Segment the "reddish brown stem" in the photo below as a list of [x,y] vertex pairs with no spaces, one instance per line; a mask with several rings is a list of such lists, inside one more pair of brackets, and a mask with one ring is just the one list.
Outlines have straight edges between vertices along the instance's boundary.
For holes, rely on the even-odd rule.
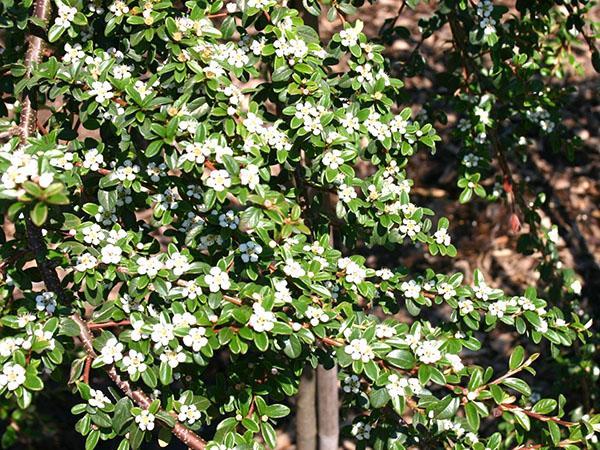
[[560,425],[567,427],[571,427],[577,425],[576,423],[563,420],[557,417],[553,417],[533,412],[533,411],[522,408],[516,405],[510,404],[502,404],[498,407],[504,411],[519,411],[531,417],[544,422],[553,422]]
[[[122,379],[117,370],[113,365],[109,365],[105,369],[109,377],[125,395],[132,399],[137,405],[144,409],[148,409],[153,400],[145,393],[141,389],[136,389],[126,380]],[[186,445],[193,450],[205,450],[206,442],[192,431],[178,422],[171,430],[173,434]],[[82,344],[89,358],[94,359],[97,355],[93,347],[93,337],[87,323],[76,313],[69,316],[79,327]]]
[[93,360],[90,356],[86,357],[86,358],[83,375],[83,381],[84,383],[89,385],[91,367],[92,361]]
[[131,324],[131,320],[125,320],[117,322],[113,321],[101,323],[88,323],[88,327],[90,330],[99,329],[111,328],[115,327],[126,326]]

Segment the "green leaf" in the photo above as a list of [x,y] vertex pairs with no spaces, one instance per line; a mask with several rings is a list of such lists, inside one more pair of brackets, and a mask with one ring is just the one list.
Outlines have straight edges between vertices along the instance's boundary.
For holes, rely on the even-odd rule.
[[258,433],[259,431],[259,425],[253,419],[249,418],[245,418],[242,420],[242,424],[245,428],[253,433]]
[[129,429],[129,442],[132,450],[136,450],[141,446],[144,436],[144,432],[138,427],[137,423],[132,423]]
[[263,352],[267,350],[269,346],[269,339],[267,334],[263,332],[257,333],[259,332],[255,332],[254,335],[254,341],[258,349]]
[[529,386],[526,382],[522,380],[517,378],[510,377],[505,379],[500,383],[526,396],[531,396],[531,390]]
[[524,348],[521,346],[517,346],[513,351],[510,357],[509,362],[509,368],[511,371],[514,370],[522,364],[524,360],[524,354],[525,356]]
[[467,417],[467,421],[470,427],[473,432],[477,432],[479,428],[480,424],[480,419],[477,408],[473,403],[468,403],[464,406],[466,417]]
[[408,370],[413,368],[416,362],[412,352],[402,349],[397,349],[390,352],[385,356],[385,360],[393,365],[402,369]]
[[156,387],[158,383],[158,381],[155,370],[152,368],[148,368],[146,371],[142,372],[141,378],[146,385],[152,388]]
[[275,70],[272,75],[272,81],[275,82],[286,81],[290,80],[292,75],[293,71],[291,68],[286,65],[284,65]]
[[385,387],[381,389],[375,389],[370,392],[369,397],[370,403],[373,408],[381,408],[386,405],[390,398],[389,393]]
[[48,34],[48,38],[49,42],[53,42],[57,41],[60,37],[66,30],[66,29],[62,27],[57,25],[54,25],[49,29]]
[[285,417],[289,415],[290,411],[289,407],[286,406],[281,404],[273,404],[266,407],[265,413],[268,417],[273,418],[280,418]]
[[525,430],[529,431],[530,429],[530,420],[529,418],[524,412],[516,410],[514,410],[510,411],[514,414],[516,420]]
[[165,362],[161,362],[159,369],[159,377],[161,384],[166,385],[170,384],[172,381],[172,368]]
[[460,401],[457,397],[453,397],[452,395],[448,395],[434,405],[433,411],[437,419],[449,419],[453,418],[456,414],[460,405]]
[[37,376],[28,374],[26,377],[24,384],[25,388],[32,391],[39,391],[43,389],[44,385],[42,379]]
[[115,408],[112,423],[113,428],[116,433],[119,433],[132,418],[131,411],[133,405],[130,399],[126,397],[122,397],[115,405]]
[[544,414],[548,414],[554,410],[557,406],[557,402],[556,400],[547,398],[548,399],[542,399],[539,401],[533,406],[532,411],[537,413]]
[[37,226],[42,226],[46,222],[48,215],[48,208],[46,204],[38,202],[33,208],[30,212],[30,216],[33,223]]
[[92,430],[88,435],[86,439],[85,446],[85,450],[93,450],[96,446],[99,440],[100,436],[100,431],[98,430]]
[[559,425],[554,422],[550,421],[547,422],[551,439],[554,445],[556,445],[560,442],[561,436],[560,429]]
[[261,432],[266,444],[270,448],[275,448],[277,444],[277,438],[276,433],[273,427],[267,422],[261,422]]

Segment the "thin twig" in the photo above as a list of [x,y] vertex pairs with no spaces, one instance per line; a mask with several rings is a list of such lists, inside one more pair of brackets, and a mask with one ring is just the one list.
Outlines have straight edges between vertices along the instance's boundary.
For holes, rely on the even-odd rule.
[[500,404],[499,408],[504,411],[518,411],[523,413],[537,420],[545,422],[553,422],[557,424],[562,425],[566,427],[571,427],[577,425],[577,423],[563,420],[557,417],[543,415],[520,407],[516,405],[510,404]]
[[125,320],[117,322],[113,321],[101,323],[88,323],[88,327],[90,330],[99,329],[111,328],[115,327],[126,326],[131,324],[131,320]]

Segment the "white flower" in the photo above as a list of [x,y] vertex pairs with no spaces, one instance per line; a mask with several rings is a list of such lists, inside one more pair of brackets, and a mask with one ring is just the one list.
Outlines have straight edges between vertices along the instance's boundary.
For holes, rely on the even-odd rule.
[[140,172],[140,167],[132,162],[131,160],[125,160],[121,166],[117,167],[114,173],[114,177],[121,181],[134,181],[136,178],[136,174]]
[[404,397],[406,394],[406,390],[408,387],[408,379],[399,377],[397,374],[392,374],[388,376],[388,380],[386,388],[391,398],[400,397]]
[[371,425],[365,423],[360,421],[352,425],[351,434],[355,436],[357,440],[366,440],[370,439],[370,433],[372,429]]
[[246,263],[251,262],[258,262],[259,256],[263,250],[261,246],[255,242],[250,241],[245,243],[240,244],[239,251],[242,253],[241,256],[242,261]]
[[248,186],[250,190],[254,190],[260,182],[259,171],[259,167],[253,164],[248,164],[246,167],[241,169],[239,173],[241,185]]
[[60,168],[64,170],[71,170],[74,166],[73,162],[74,154],[71,152],[64,152],[61,156],[53,158],[49,161],[52,166]]
[[57,2],[58,6],[57,16],[55,20],[55,24],[60,27],[64,28],[68,28],[74,19],[75,15],[78,11],[75,7],[68,6],[61,2]]
[[94,389],[90,389],[90,398],[88,402],[90,406],[100,408],[104,408],[107,404],[111,404],[110,400],[102,391]]
[[5,357],[9,357],[24,344],[24,340],[21,338],[6,337],[0,341],[0,356]]
[[363,21],[357,20],[354,27],[349,27],[344,29],[339,32],[339,36],[341,40],[341,44],[346,47],[350,47],[356,45],[357,45],[360,33],[363,27]]
[[448,283],[444,282],[442,283],[441,283],[437,286],[437,290],[438,294],[442,295],[445,300],[448,300],[456,295],[456,291],[452,285]]
[[386,281],[390,279],[394,276],[394,274],[390,269],[386,268],[383,268],[376,271],[376,275],[382,279],[382,280]]
[[343,386],[342,388],[344,392],[357,394],[361,391],[361,387],[360,378],[356,375],[352,375],[350,376],[346,376],[343,381]]
[[396,335],[396,331],[395,328],[385,324],[378,324],[376,327],[376,334],[377,338],[382,339],[391,338]]
[[314,241],[309,245],[305,245],[302,250],[309,252],[309,251],[316,255],[321,255],[323,254],[325,250],[323,246],[318,242],[320,241]]
[[240,221],[239,217],[235,215],[234,211],[229,210],[219,216],[219,224],[222,228],[237,229]]
[[206,186],[214,189],[215,191],[220,192],[231,186],[231,178],[229,174],[226,170],[213,170],[208,177],[205,182]]
[[404,218],[402,223],[399,227],[399,231],[403,234],[407,234],[411,238],[415,237],[421,230],[421,224],[412,219]]
[[75,266],[75,270],[80,272],[84,272],[92,269],[96,267],[98,263],[97,259],[89,253],[85,253],[78,256],[76,265]]
[[163,267],[163,264],[157,256],[152,256],[148,258],[143,257],[139,257],[136,261],[138,266],[137,270],[138,274],[146,275],[150,278],[154,278]]
[[212,267],[209,272],[209,274],[205,275],[205,281],[209,288],[210,292],[218,292],[221,290],[227,290],[230,288],[231,284],[228,273],[222,270],[218,267]]
[[545,320],[540,318],[540,322],[538,326],[536,328],[537,331],[541,333],[546,333],[548,330],[548,322]]
[[135,350],[129,350],[129,353],[123,357],[122,363],[124,367],[130,375],[134,375],[146,371],[147,367],[145,363],[145,356],[141,353]]
[[582,290],[582,283],[579,281],[581,280],[576,280],[571,283],[570,288],[576,295],[580,295]]
[[410,280],[410,281],[402,283],[400,287],[403,293],[406,298],[410,298],[417,299],[421,294],[421,286],[414,280]]
[[102,154],[100,154],[96,148],[90,150],[85,153],[83,163],[83,167],[89,169],[93,171],[97,171],[104,162],[104,158]]
[[56,294],[52,292],[44,292],[36,296],[36,309],[39,311],[44,311],[49,314],[53,314],[56,308],[57,304],[56,298]]
[[101,261],[105,264],[118,264],[121,260],[122,250],[121,248],[111,244],[109,244],[102,248],[101,253],[102,256]]
[[451,365],[454,372],[458,372],[464,368],[464,364],[463,364],[459,355],[453,354],[446,354],[445,356]]
[[321,308],[310,305],[307,309],[305,315],[309,320],[312,326],[317,326],[320,322],[324,322],[324,323],[329,321],[329,317]]
[[359,339],[353,339],[349,344],[345,346],[345,352],[350,355],[353,360],[360,360],[365,363],[366,363],[374,359],[375,356],[373,351],[366,339],[361,338]]
[[174,329],[173,325],[162,321],[155,324],[152,327],[151,339],[158,345],[165,347],[168,346],[170,341],[174,339]]
[[124,346],[115,338],[109,338],[105,344],[102,348],[100,358],[104,364],[113,364],[113,363],[121,360],[123,356],[122,354]]
[[131,73],[132,67],[128,65],[124,64],[118,64],[112,67],[112,69],[114,78],[118,80],[126,79],[131,77]]
[[135,91],[139,94],[142,100],[146,98],[149,95],[153,93],[153,90],[151,86],[150,86],[146,83],[140,80],[136,80],[134,86]]
[[426,392],[422,385],[421,384],[418,378],[409,378],[408,381],[408,388],[411,393],[418,396]]
[[194,352],[198,352],[202,347],[207,346],[208,340],[205,336],[207,330],[203,327],[199,327],[190,329],[187,335],[183,337],[183,342],[187,347],[191,347]]
[[451,242],[451,239],[447,232],[447,228],[441,228],[435,232],[433,237],[437,244],[447,246],[449,246]]
[[306,275],[305,271],[301,264],[296,261],[292,259],[287,259],[283,268],[284,273],[288,276],[294,278],[298,278],[302,277]]
[[427,340],[419,344],[415,352],[420,361],[426,364],[432,364],[438,361],[443,357],[439,349],[442,343],[438,341],[432,340]]
[[465,436],[465,440],[469,442],[472,446],[473,445],[479,442],[479,438],[478,437],[475,433],[471,432],[468,432]]
[[123,15],[128,13],[129,12],[129,8],[126,3],[121,0],[116,0],[113,4],[109,6],[109,10],[117,17],[123,16]]
[[102,103],[109,99],[113,98],[114,94],[112,91],[112,85],[107,81],[94,81],[92,84],[92,88],[88,92],[91,96],[95,97],[95,99],[98,103]]
[[187,405],[183,404],[179,409],[178,420],[181,422],[186,422],[190,425],[194,424],[198,420],[202,417],[200,412],[195,405]]
[[139,415],[135,416],[135,421],[139,427],[143,431],[150,431],[154,429],[155,425],[154,420],[155,422],[155,416],[147,410],[142,410]]
[[62,60],[65,64],[76,64],[85,57],[85,53],[82,50],[81,44],[77,43],[72,46],[68,42],[64,46],[65,55],[63,55]]
[[24,312],[26,313],[19,313],[17,317],[17,324],[19,328],[23,328],[28,324],[36,320],[36,317],[32,314],[28,312]]
[[343,128],[350,133],[354,131],[358,131],[360,127],[360,123],[358,118],[348,111],[339,121]]
[[197,320],[195,316],[188,312],[184,312],[183,314],[177,313],[173,315],[172,321],[174,328],[185,327],[190,327],[196,324]]
[[190,266],[187,256],[184,255],[178,252],[174,252],[166,261],[165,266],[167,269],[171,270],[174,275],[179,277],[189,270]]
[[26,370],[21,365],[15,364],[8,362],[3,367],[2,372],[0,375],[0,387],[4,388],[6,386],[9,391],[14,391],[25,382],[26,375]]
[[338,189],[338,194],[339,200],[343,202],[348,203],[353,199],[357,198],[357,194],[353,186],[349,186],[345,184],[341,184]]
[[335,149],[329,152],[324,155],[322,160],[323,164],[329,168],[334,170],[339,168],[339,166],[343,164],[345,160],[341,157],[342,151]]
[[515,306],[519,305],[523,310],[528,311],[535,311],[536,307],[534,303],[529,299],[525,297],[514,297],[509,300],[509,305],[511,306]]
[[198,164],[203,164],[210,155],[210,149],[202,143],[195,142],[188,144],[185,148],[185,153],[182,159],[194,162]]
[[193,280],[182,280],[182,296],[185,298],[195,299],[202,294],[202,290],[200,286]]
[[281,302],[288,303],[292,301],[291,293],[288,287],[286,280],[279,280],[274,283],[275,291],[275,299]]
[[481,282],[477,285],[473,286],[473,290],[477,298],[486,301],[489,299],[489,295],[493,294],[494,290],[488,286],[485,282]]
[[363,282],[366,276],[366,272],[365,268],[361,266],[357,263],[351,260],[349,260],[345,266],[345,277],[346,281],[350,283],[357,284]]
[[147,339],[148,335],[144,334],[142,331],[142,327],[144,326],[144,322],[141,320],[131,320],[131,326],[134,328],[131,330],[131,334],[130,336],[132,340],[133,341],[137,342],[143,339]]
[[474,306],[472,301],[468,299],[459,299],[458,304],[459,310],[461,315],[466,315],[470,313],[474,310]]
[[559,242],[560,238],[559,231],[558,233],[558,228],[555,226],[553,226],[549,232],[548,230],[547,236],[548,234],[548,238],[552,243],[556,244]]
[[168,364],[171,368],[175,368],[181,363],[185,362],[186,358],[185,354],[181,351],[183,350],[181,346],[179,346],[174,349],[168,348],[167,347],[164,351],[160,356],[160,361]]
[[495,316],[499,318],[503,317],[506,311],[507,307],[507,303],[503,300],[499,300],[494,303],[491,303],[488,308],[488,312],[493,316]]
[[252,328],[257,332],[270,331],[273,329],[274,324],[276,320],[274,313],[270,311],[265,310],[260,303],[254,303],[253,308],[254,311],[249,320],[248,325]]

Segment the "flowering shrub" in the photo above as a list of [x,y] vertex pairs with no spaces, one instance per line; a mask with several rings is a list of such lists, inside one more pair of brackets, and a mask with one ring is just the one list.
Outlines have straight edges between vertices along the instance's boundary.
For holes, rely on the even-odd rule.
[[[25,14],[30,2],[2,2],[9,23],[2,63],[10,67],[12,84],[3,109],[4,143],[0,154],[2,211],[15,230],[2,241],[2,322],[0,391],[9,408],[27,409],[51,380],[66,386],[78,400],[70,412],[79,417],[75,429],[86,437],[86,450],[93,449],[100,440],[117,440],[119,450],[140,448],[145,441],[178,439],[192,449],[274,448],[278,420],[290,413],[286,398],[295,395],[304,365],[337,362],[346,405],[359,414],[343,432],[363,448],[505,448],[511,444],[574,448],[589,445],[600,426],[600,415],[586,415],[575,421],[564,419],[565,396],[532,400],[532,390],[521,374],[534,371],[535,354],[516,346],[504,370],[477,365],[481,333],[502,325],[557,353],[587,338],[590,324],[543,300],[532,286],[521,295],[509,295],[488,285],[478,270],[471,284],[459,273],[414,272],[404,268],[372,268],[353,249],[362,242],[390,247],[413,242],[433,255],[456,256],[447,219],[411,201],[412,181],[406,171],[407,160],[418,151],[434,151],[440,139],[433,126],[399,103],[403,82],[387,73],[381,45],[367,40],[360,21],[347,22],[341,12],[351,12],[352,4],[334,4],[345,25],[325,45],[294,9],[269,0],[130,3],[118,0],[111,4],[37,0],[30,18]],[[496,31],[504,10],[486,1],[472,8],[464,2],[462,10],[480,19],[473,38],[493,47],[502,36]],[[467,104],[477,104],[478,132],[465,148],[485,145],[476,139],[492,121],[491,96],[459,97]],[[485,194],[479,173],[468,172],[457,182],[465,189],[460,199]],[[391,316],[403,306],[413,317],[410,321],[380,320],[379,310]],[[551,128],[551,119],[536,106],[527,117]],[[448,311],[448,321],[434,324],[429,313],[433,309]],[[494,423],[484,429],[481,424],[491,416]],[[44,123],[41,110],[51,111]]]

